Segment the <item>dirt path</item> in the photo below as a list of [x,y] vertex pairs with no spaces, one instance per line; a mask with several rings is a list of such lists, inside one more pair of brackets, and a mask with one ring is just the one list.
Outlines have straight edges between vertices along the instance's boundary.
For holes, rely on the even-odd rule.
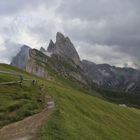
[[44,110],[43,111],[39,113],[24,119],[24,120],[11,124],[6,126],[1,129],[0,130],[0,140],[37,140],[38,130],[44,122],[45,121],[47,121],[49,117],[54,110],[55,108],[55,104],[52,98],[48,95],[46,95],[45,98],[47,101],[47,103]]

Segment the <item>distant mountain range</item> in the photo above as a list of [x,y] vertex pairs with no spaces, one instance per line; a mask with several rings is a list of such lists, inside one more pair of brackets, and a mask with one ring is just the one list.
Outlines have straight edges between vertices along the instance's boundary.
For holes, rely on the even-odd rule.
[[41,47],[40,50],[32,49],[26,45],[22,46],[20,51],[12,60],[11,65],[15,66],[19,68],[24,69],[29,72],[50,80],[53,79],[53,75],[50,75],[46,67],[48,67],[62,76],[66,78],[70,78],[76,81],[83,86],[90,87],[95,85],[99,87],[100,88],[112,89],[116,90],[129,91],[140,91],[140,71],[132,68],[121,68],[113,66],[111,66],[107,64],[96,64],[92,62],[85,60],[81,61],[79,56],[73,44],[69,38],[60,33],[57,33],[56,37],[56,41],[55,43],[51,40],[47,49]]
[[84,69],[85,72],[88,78],[92,80],[94,83],[100,87],[104,88],[120,90],[127,91],[139,91],[140,89],[140,71],[137,70],[132,68],[121,68],[113,66],[111,66],[107,64],[96,64],[92,62],[85,60],[82,61],[82,62]]

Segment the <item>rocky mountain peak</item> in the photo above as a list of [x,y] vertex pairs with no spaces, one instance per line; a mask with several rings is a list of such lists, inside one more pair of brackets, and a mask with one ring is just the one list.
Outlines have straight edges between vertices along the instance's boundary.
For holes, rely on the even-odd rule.
[[25,53],[26,53],[27,50],[32,49],[28,46],[26,45],[22,45],[24,46],[21,46],[20,52]]
[[53,54],[59,55],[60,56],[66,59],[72,60],[75,64],[80,66],[81,65],[80,58],[73,44],[69,38],[64,36],[62,33],[58,32],[56,36],[56,41],[54,44],[51,40],[47,50]]
[[25,45],[24,44],[21,48],[21,49],[17,55],[13,58],[11,64],[12,66],[16,66],[23,69],[26,67],[27,61],[31,58],[29,56],[29,52],[31,48],[29,46]]
[[65,37],[62,33],[58,32],[57,31],[56,37],[56,41],[60,41],[65,40]]
[[53,41],[51,39],[47,49],[48,52],[53,52],[54,47],[55,45]]
[[47,51],[44,49],[46,48],[41,47],[40,50],[42,53]]

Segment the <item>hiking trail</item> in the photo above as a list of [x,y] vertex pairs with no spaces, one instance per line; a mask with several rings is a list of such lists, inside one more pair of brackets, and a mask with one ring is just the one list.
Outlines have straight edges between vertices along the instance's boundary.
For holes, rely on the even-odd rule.
[[39,128],[41,127],[44,122],[48,120],[50,116],[53,112],[55,109],[55,105],[54,101],[51,96],[50,97],[47,93],[45,96],[45,100],[46,104],[43,110],[39,113],[28,117],[22,120],[5,126],[1,129],[0,130],[0,140],[37,140]]

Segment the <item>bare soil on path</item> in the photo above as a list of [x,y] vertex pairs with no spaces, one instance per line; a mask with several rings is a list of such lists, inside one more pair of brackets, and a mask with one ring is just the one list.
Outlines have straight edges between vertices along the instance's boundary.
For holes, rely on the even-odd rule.
[[47,101],[45,108],[46,109],[44,109],[39,113],[32,116],[28,117],[23,120],[19,121],[15,123],[13,123],[4,127],[1,129],[0,130],[0,140],[37,140],[39,128],[41,127],[44,122],[48,120],[50,116],[53,112],[55,109],[55,105],[54,101],[51,96],[47,95],[45,95],[46,103]]

